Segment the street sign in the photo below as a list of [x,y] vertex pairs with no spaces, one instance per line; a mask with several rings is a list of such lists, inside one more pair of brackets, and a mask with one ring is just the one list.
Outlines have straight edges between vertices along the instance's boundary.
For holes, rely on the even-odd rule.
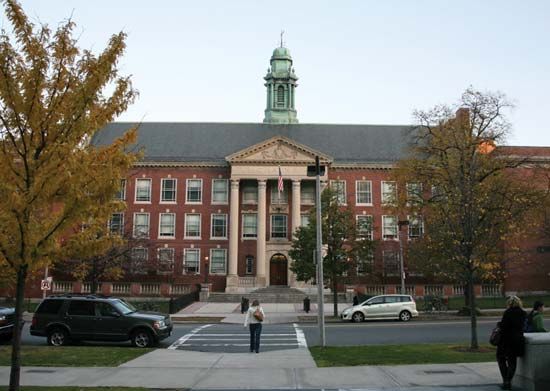
[[50,290],[51,290],[51,287],[52,281],[51,277],[48,278],[44,280],[41,280],[41,290],[45,291]]

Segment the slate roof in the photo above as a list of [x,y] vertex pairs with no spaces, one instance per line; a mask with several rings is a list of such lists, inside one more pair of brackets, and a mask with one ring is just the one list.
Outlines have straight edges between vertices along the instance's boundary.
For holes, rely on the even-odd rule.
[[[258,123],[183,123],[146,122],[141,124],[138,130],[137,148],[144,148],[144,162],[202,162],[225,163],[225,157],[253,145],[278,135],[283,136],[333,157],[336,164],[377,163],[392,163],[404,156],[407,149],[411,126],[389,125],[304,124],[277,125]],[[134,124],[127,122],[114,122],[105,127],[94,136],[92,143],[99,146],[109,144]]]

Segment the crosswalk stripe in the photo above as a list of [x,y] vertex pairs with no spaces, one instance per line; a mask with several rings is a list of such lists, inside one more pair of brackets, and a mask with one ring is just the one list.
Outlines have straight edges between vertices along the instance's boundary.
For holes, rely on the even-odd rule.
[[[231,346],[238,346],[240,347],[245,346],[249,346],[249,344],[198,344],[185,343],[178,346],[209,346],[213,347],[218,346],[222,346],[226,347]],[[265,343],[261,343],[261,346],[294,346],[298,345],[298,341],[294,343],[283,343],[275,344]]]
[[211,326],[213,325],[211,324],[207,324],[198,327],[192,330],[188,333],[183,336],[172,344],[166,349],[174,350],[181,346],[189,339],[196,334],[202,330]]
[[296,338],[298,342],[299,347],[303,348],[307,348],[307,343],[304,332],[303,331],[296,323],[293,323],[293,327],[295,328],[296,336]]
[[[201,334],[194,334],[197,336],[249,336],[249,334],[248,333],[244,334],[245,333],[227,334],[223,334],[207,333],[203,333]],[[262,333],[261,335],[262,337],[267,336],[296,336],[296,334],[294,333],[269,334],[265,333],[267,334]]]

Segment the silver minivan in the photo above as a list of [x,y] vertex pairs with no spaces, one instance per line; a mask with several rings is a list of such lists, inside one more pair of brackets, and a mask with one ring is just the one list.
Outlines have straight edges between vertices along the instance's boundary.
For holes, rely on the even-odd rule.
[[347,320],[355,322],[361,322],[367,319],[398,319],[402,321],[408,321],[412,318],[418,316],[418,312],[416,308],[416,304],[412,296],[408,295],[403,295],[396,294],[392,295],[382,295],[373,297],[357,305],[346,308],[341,315],[342,320]]

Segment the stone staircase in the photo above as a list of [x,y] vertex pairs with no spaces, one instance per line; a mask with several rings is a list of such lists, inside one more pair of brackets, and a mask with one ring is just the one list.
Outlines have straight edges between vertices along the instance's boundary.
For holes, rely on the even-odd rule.
[[[209,296],[208,302],[240,302],[243,296],[251,301],[257,298],[262,303],[302,303],[305,297],[308,296],[313,303],[317,300],[317,295],[307,295],[298,289],[292,288],[285,286],[270,286],[265,288],[260,288],[252,292],[244,294],[212,292]],[[346,303],[346,298],[344,293],[338,293],[338,302]],[[324,294],[325,302],[333,302],[333,294]]]

